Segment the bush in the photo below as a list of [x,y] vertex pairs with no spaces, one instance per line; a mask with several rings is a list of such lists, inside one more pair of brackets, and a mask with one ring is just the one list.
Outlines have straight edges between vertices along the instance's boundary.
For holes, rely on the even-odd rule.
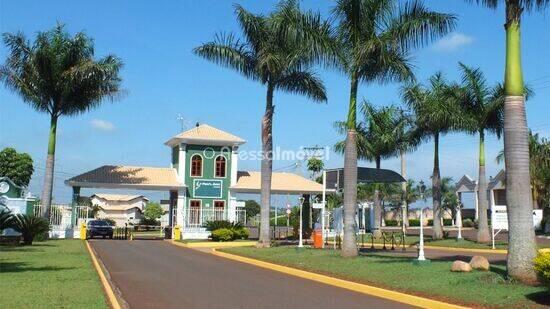
[[214,221],[208,221],[203,225],[206,227],[207,231],[214,231],[220,229],[229,229],[233,230],[238,229],[244,228],[243,227],[242,223],[238,222],[231,222],[227,220],[218,220]]
[[13,223],[12,228],[16,231],[22,234],[23,241],[25,245],[31,245],[35,237],[40,234],[44,234],[48,232],[50,228],[49,223],[45,218],[34,216],[18,214],[13,217]]
[[534,268],[540,280],[550,289],[550,252],[545,252],[543,253],[539,253],[537,257],[535,258],[534,263]]
[[385,226],[390,227],[398,226],[398,221],[396,220],[385,220]]
[[420,220],[418,219],[409,219],[409,226],[414,227],[419,227],[420,225]]
[[151,219],[143,217],[143,218],[140,219],[140,225],[151,226],[156,226],[160,225],[160,222],[155,219]]
[[453,220],[451,219],[443,219],[443,222],[444,226],[452,226],[453,224]]
[[468,219],[463,220],[462,222],[462,226],[465,227],[474,227],[475,225],[473,221],[473,220],[468,218]]
[[243,228],[234,229],[232,230],[234,234],[234,239],[248,239],[249,235],[249,233],[248,229],[247,229],[243,227]]
[[212,240],[215,241],[230,241],[234,239],[234,232],[230,229],[225,228],[221,228],[213,231],[212,232]]

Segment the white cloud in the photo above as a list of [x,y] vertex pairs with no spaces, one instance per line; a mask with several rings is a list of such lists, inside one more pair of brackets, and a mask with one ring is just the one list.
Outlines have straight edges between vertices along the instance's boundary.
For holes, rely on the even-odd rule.
[[435,43],[433,47],[435,50],[445,52],[451,52],[456,50],[461,47],[469,45],[474,42],[474,38],[465,34],[457,32],[454,32],[444,37]]
[[115,128],[114,124],[108,121],[99,119],[94,119],[90,121],[92,127],[98,130],[103,131],[113,131]]

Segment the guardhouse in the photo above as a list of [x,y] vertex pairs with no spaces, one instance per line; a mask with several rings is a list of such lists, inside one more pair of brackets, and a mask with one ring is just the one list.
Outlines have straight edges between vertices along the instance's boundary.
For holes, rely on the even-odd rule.
[[[204,227],[205,222],[215,220],[242,221],[244,217],[244,202],[237,201],[237,193],[260,193],[261,176],[259,172],[251,171],[238,171],[239,149],[246,141],[242,138],[205,124],[198,125],[171,138],[164,144],[171,149],[170,167],[111,166],[107,165],[68,179],[65,183],[73,188],[73,204],[77,204],[81,188],[96,188],[169,191],[170,226],[179,225],[182,229],[182,238],[192,238],[196,239],[207,238],[209,234]],[[272,193],[298,195],[320,194],[324,191],[322,185],[296,174],[273,172],[272,177]]]

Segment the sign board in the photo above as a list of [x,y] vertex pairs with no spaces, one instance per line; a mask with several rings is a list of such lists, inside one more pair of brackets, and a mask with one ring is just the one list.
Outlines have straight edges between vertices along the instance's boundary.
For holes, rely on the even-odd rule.
[[491,215],[491,221],[492,229],[500,230],[501,229],[508,230],[508,219],[506,206],[493,205]]
[[312,203],[312,208],[315,209],[322,209],[324,208],[324,204],[322,203]]
[[223,182],[222,180],[206,179],[193,179],[193,192],[194,197],[205,198],[222,198],[222,192]]
[[235,201],[234,203],[235,207],[245,207],[245,202],[243,201]]

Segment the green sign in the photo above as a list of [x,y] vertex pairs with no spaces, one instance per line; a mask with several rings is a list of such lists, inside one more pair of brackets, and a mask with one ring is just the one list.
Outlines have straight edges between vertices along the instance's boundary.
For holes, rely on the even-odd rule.
[[222,198],[222,180],[214,180],[198,179],[193,180],[193,187],[194,197],[209,198]]

